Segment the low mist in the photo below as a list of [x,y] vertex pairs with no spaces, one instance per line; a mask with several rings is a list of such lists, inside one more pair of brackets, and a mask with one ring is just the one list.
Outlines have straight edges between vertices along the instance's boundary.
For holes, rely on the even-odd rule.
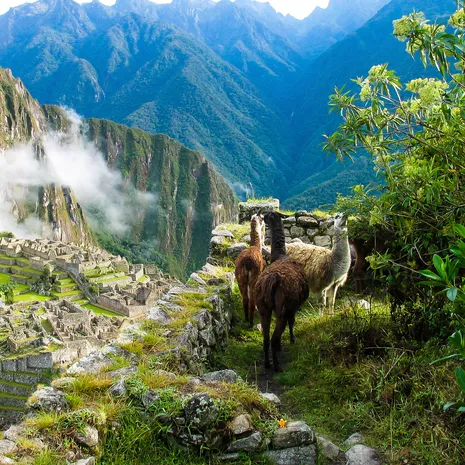
[[36,215],[31,215],[19,223],[17,205],[23,202],[37,202],[37,188],[51,184],[69,187],[84,211],[89,222],[93,226],[104,224],[106,230],[119,235],[127,233],[135,220],[134,216],[155,202],[155,195],[138,191],[116,171],[111,170],[107,165],[103,156],[92,142],[86,141],[79,132],[80,120],[75,114],[69,113],[68,117],[72,120],[72,130],[68,133],[51,132],[40,140],[45,153],[44,160],[38,160],[34,144],[19,145],[0,154],[0,231],[11,231],[18,237],[50,237],[52,234]]

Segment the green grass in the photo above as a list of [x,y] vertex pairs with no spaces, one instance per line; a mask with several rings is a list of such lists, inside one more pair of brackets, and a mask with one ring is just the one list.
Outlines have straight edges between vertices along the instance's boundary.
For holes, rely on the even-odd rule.
[[92,311],[97,314],[112,317],[122,317],[122,315],[116,313],[102,308],[91,304],[87,304],[82,307]]
[[0,285],[9,283],[10,281],[10,274],[0,273]]
[[55,296],[59,298],[68,297],[78,295],[82,294],[80,293],[82,292],[78,289],[76,290],[74,290],[60,293],[58,292],[51,292],[52,296]]
[[1,403],[1,399],[8,398],[18,400],[22,400],[26,401],[28,398],[28,396],[5,393],[0,392],[0,401]]
[[7,381],[3,380],[0,379],[0,385],[4,385],[8,386],[22,388],[27,389],[31,389],[35,386],[33,385],[32,385],[21,383],[11,381]]
[[15,295],[14,300],[15,304],[17,302],[24,302],[41,301],[39,302],[47,301],[52,299],[52,297],[48,296],[42,296],[38,294],[33,292],[23,294]]
[[[283,337],[284,372],[278,375],[268,374],[272,389],[276,389],[290,417],[304,420],[321,434],[326,434],[339,444],[352,433],[361,431],[367,439],[367,444],[381,451],[390,465],[405,463],[427,465],[448,464],[459,465],[465,463],[465,417],[443,410],[444,403],[458,398],[458,390],[454,377],[454,362],[430,365],[434,361],[450,352],[437,342],[422,345],[398,341],[392,334],[388,306],[378,300],[371,311],[356,309],[347,304],[340,305],[337,315],[322,317],[308,303],[298,314],[295,328],[296,344],[290,345],[287,330]],[[263,383],[262,334],[255,329],[251,331],[244,325],[239,293],[235,290],[236,316],[241,322],[235,329],[227,351],[217,357],[215,368],[232,368],[250,382]]]

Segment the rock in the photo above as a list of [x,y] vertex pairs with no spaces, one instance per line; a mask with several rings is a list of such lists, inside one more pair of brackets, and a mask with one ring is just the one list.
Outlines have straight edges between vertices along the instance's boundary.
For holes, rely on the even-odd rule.
[[356,305],[361,308],[366,310],[370,310],[371,306],[371,304],[367,301],[365,299],[361,299],[356,302]]
[[246,451],[247,452],[254,452],[259,449],[262,440],[262,436],[260,432],[256,432],[245,438],[237,440],[231,443],[227,451],[230,452]]
[[51,387],[45,387],[35,391],[29,398],[27,402],[28,407],[34,410],[40,410],[48,412],[60,412],[68,409],[70,405],[63,392],[55,389]]
[[126,367],[111,371],[107,373],[110,378],[113,379],[118,379],[125,378],[131,376],[137,372],[138,368],[137,366],[128,366],[130,367]]
[[213,327],[209,327],[199,332],[199,336],[201,340],[206,346],[211,347],[215,346],[216,344],[216,339]]
[[242,243],[243,242],[250,243],[251,239],[251,238],[250,234],[247,234],[245,235],[241,238]]
[[91,449],[97,446],[99,442],[99,435],[98,431],[94,426],[86,425],[83,429],[83,431],[77,431],[74,433],[74,437],[77,443],[82,446],[85,446]]
[[6,457],[2,455],[0,455],[0,465],[13,465],[17,463],[13,459]]
[[303,447],[296,447],[280,450],[273,450],[265,452],[264,456],[275,465],[316,465],[317,461],[317,450],[315,444]]
[[220,285],[225,281],[221,278],[211,278],[207,280],[207,285],[212,286],[216,286]]
[[293,238],[300,237],[298,236],[303,236],[305,233],[305,229],[299,226],[292,226],[290,230],[291,236]]
[[66,372],[68,374],[98,373],[104,368],[109,366],[114,363],[114,359],[106,355],[101,351],[94,351],[69,367]]
[[328,236],[316,236],[315,235],[314,240],[315,245],[322,247],[329,248],[331,247],[331,238]]
[[246,202],[239,202],[239,223],[243,223],[250,222],[251,218],[254,214],[263,214],[272,211],[279,210],[280,203],[279,199],[272,199],[265,201],[255,201],[250,200]]
[[176,374],[175,373],[160,369],[158,369],[153,371],[153,374],[157,375],[162,376],[169,379],[170,380],[176,380],[177,378]]
[[306,423],[302,421],[298,421],[296,422],[289,422],[284,428],[280,428],[276,430],[272,439],[272,445],[274,449],[283,449],[300,446],[315,444],[316,440],[314,433]]
[[142,403],[146,409],[148,409],[153,405],[160,399],[160,395],[156,393],[153,391],[149,390],[144,394],[142,395],[141,400]]
[[191,279],[201,285],[204,286],[207,284],[204,279],[201,278],[198,274],[194,272],[190,275],[190,279]]
[[[279,398],[276,394],[272,393],[260,393],[262,397],[263,397],[269,401],[276,405],[280,405],[281,403],[281,402]],[[259,329],[261,332],[261,325]]]
[[52,381],[51,386],[56,389],[62,389],[66,390],[72,388],[72,387],[77,380],[73,377],[62,377],[64,378],[59,378]]
[[317,228],[319,224],[318,220],[311,216],[299,216],[297,220],[297,224],[306,227],[310,227]]
[[240,243],[234,244],[228,247],[226,251],[226,252],[228,256],[234,259],[238,257],[240,253],[248,247],[246,243],[242,242]]
[[216,228],[216,229],[212,231],[211,235],[213,236],[217,236],[229,238],[234,239],[234,235],[229,231],[225,229],[220,229]]
[[296,220],[295,216],[290,216],[282,219],[282,223],[285,225],[294,225],[296,221]]
[[253,424],[250,415],[246,414],[240,414],[234,418],[230,425],[230,429],[233,435],[239,436],[245,433],[251,432],[253,429]]
[[109,392],[110,395],[115,398],[128,396],[127,395],[127,391],[126,384],[124,379],[120,379],[117,383],[110,387]]
[[239,460],[240,458],[240,457],[239,453],[231,453],[227,454],[224,454],[217,457],[217,459],[221,462],[234,462]]
[[215,277],[217,275],[218,271],[218,267],[210,264],[208,263],[206,263],[202,268],[202,272],[203,272],[210,275]]
[[165,310],[157,306],[158,307],[151,308],[148,313],[147,315],[147,319],[151,320],[156,321],[162,324],[166,324],[170,322],[172,319]]
[[332,461],[337,459],[344,453],[336,445],[327,438],[323,436],[317,436],[319,447],[320,454]]
[[14,425],[9,427],[9,429],[5,431],[3,435],[3,439],[15,442],[22,436],[24,435],[25,431],[25,427],[24,427],[20,425]]
[[213,236],[210,241],[210,246],[214,249],[224,244],[227,240],[224,236]]
[[298,237],[293,239],[292,239],[288,242],[291,243],[303,243],[302,239]]
[[184,409],[185,415],[187,422],[201,430],[206,430],[215,423],[219,413],[218,407],[208,394],[196,394],[188,401]]
[[382,462],[378,459],[377,454],[375,450],[362,444],[355,445],[345,453],[347,461],[346,465],[382,465]]
[[356,432],[350,436],[343,442],[342,446],[345,448],[358,444],[363,443],[365,440],[364,436],[360,433]]
[[73,465],[94,465],[96,464],[96,460],[95,457],[88,457],[90,458],[81,459],[74,463]]
[[208,373],[201,376],[201,379],[206,382],[222,382],[233,383],[237,382],[240,378],[235,371],[228,369],[224,370],[216,371]]
[[16,448],[16,446],[14,442],[6,439],[2,439],[4,440],[0,440],[0,455],[9,454],[13,452]]

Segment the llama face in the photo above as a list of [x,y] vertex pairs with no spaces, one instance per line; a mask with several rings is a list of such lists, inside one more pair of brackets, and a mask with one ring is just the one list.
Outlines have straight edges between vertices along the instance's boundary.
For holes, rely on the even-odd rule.
[[252,216],[251,221],[251,232],[254,233],[258,234],[259,238],[261,243],[263,239],[265,234],[265,224],[261,216],[256,214]]
[[345,214],[341,213],[337,214],[336,214],[334,222],[334,227],[343,231],[347,231],[347,226],[348,218]]

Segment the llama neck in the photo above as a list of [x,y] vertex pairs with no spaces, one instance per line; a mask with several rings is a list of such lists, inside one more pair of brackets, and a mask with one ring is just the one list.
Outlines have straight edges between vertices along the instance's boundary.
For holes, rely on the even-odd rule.
[[284,230],[281,224],[279,225],[273,225],[271,229],[271,261],[272,263],[281,257],[286,255],[285,240]]
[[262,245],[262,240],[260,232],[258,229],[260,226],[252,228],[251,231],[251,236],[250,245],[253,246],[258,247],[261,251]]
[[337,267],[339,269],[349,269],[351,260],[350,253],[350,249],[348,239],[348,233],[338,228],[335,230],[334,243],[332,250],[332,256],[333,262]]

